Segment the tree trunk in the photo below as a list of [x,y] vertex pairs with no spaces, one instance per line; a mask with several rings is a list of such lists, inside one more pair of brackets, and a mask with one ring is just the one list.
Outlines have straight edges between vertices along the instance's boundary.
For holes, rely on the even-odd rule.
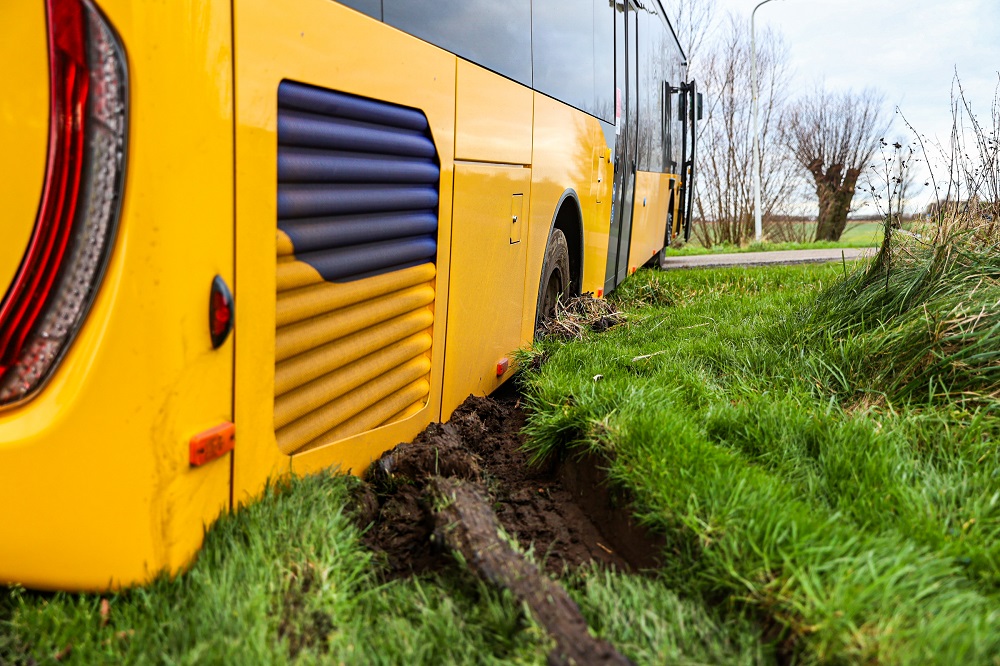
[[842,179],[842,165],[834,164],[824,171],[821,160],[816,160],[808,167],[814,178],[819,207],[819,211],[815,237],[815,241],[838,241],[844,231],[860,170],[848,168]]

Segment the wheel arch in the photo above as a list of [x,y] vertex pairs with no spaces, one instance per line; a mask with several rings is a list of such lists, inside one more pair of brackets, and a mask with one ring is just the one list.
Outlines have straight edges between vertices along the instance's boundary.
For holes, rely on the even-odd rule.
[[583,222],[582,209],[579,198],[574,189],[566,189],[557,203],[546,239],[546,243],[555,228],[561,230],[566,237],[570,258],[571,293],[578,296],[581,292],[583,269]]

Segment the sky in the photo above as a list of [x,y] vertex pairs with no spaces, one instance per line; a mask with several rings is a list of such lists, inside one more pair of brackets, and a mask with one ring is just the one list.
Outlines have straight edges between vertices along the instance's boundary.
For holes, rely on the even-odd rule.
[[[758,30],[767,25],[781,32],[788,46],[793,70],[793,87],[807,93],[819,82],[830,90],[860,89],[871,86],[884,90],[888,109],[898,107],[920,133],[946,141],[952,128],[948,97],[956,68],[975,112],[989,115],[1000,68],[1000,0],[772,0],[756,12]],[[732,11],[748,20],[759,0],[716,0],[719,12]],[[890,134],[894,137],[910,135],[897,117]]]

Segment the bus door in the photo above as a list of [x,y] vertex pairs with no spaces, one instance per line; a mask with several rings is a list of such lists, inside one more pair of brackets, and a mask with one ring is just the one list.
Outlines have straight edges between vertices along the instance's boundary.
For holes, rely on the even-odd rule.
[[616,129],[619,136],[615,149],[613,210],[610,231],[605,286],[605,293],[609,293],[627,277],[635,178],[637,162],[638,90],[637,12],[631,2],[616,2],[616,105],[620,105]]

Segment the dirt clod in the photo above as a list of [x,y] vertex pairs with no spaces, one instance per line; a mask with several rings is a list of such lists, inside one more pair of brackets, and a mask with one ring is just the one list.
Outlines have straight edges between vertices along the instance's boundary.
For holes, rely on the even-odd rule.
[[434,527],[422,494],[429,477],[438,476],[481,483],[504,530],[516,538],[523,549],[532,549],[548,573],[555,574],[593,562],[623,570],[636,568],[619,554],[612,539],[607,538],[581,507],[572,491],[563,485],[554,463],[535,468],[528,465],[528,454],[522,451],[524,416],[514,395],[496,398],[470,396],[445,424],[432,424],[411,443],[400,445],[381,457],[371,468],[368,477],[379,506],[373,513],[369,498],[367,509],[356,508],[361,524],[372,524],[365,537],[370,548],[385,555],[389,576],[407,575],[440,569],[447,565],[429,538]]
[[316,647],[322,655],[328,651],[328,638],[334,627],[332,619],[326,612],[319,610],[308,610],[308,599],[311,591],[316,583],[316,575],[312,566],[308,564],[303,567],[293,563],[288,578],[288,584],[281,603],[278,636],[288,641],[289,656],[294,659],[305,648]]

